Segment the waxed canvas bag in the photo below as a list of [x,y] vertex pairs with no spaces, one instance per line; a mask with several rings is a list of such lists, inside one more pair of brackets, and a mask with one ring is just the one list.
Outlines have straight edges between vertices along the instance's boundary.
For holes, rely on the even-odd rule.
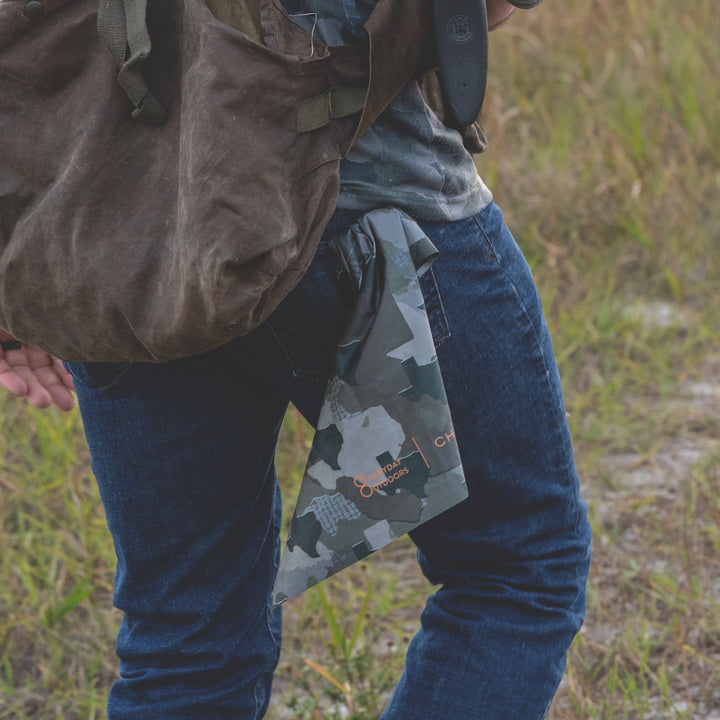
[[[276,0],[150,0],[146,13],[142,0],[101,0],[126,6],[128,34],[115,58],[98,36],[96,0],[0,0],[0,328],[63,359],[94,361],[163,361],[208,350],[258,326],[297,282],[309,264],[335,203],[340,159],[414,73],[426,34],[428,11],[426,0],[379,0],[367,24],[371,54],[327,47],[293,23]],[[149,57],[133,32],[141,11],[153,44]],[[148,93],[126,78],[120,87],[117,64],[126,63]],[[362,112],[346,99],[369,87]]]

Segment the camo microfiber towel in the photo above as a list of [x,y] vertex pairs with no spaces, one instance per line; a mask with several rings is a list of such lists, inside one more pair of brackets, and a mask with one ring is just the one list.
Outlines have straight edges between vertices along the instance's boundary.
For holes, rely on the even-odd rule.
[[328,385],[273,594],[274,604],[279,604],[363,558],[466,498],[467,491],[443,383],[418,278],[437,256],[437,250],[414,220],[398,209],[390,208],[368,212],[335,242],[339,257],[356,297],[356,306],[337,348],[335,373]]

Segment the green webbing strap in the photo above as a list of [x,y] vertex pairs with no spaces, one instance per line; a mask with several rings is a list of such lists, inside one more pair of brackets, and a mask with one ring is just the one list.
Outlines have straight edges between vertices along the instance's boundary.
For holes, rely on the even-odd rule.
[[154,126],[162,125],[166,120],[166,112],[149,89],[142,75],[141,68],[143,62],[150,56],[151,42],[146,23],[147,0],[99,0],[97,24],[99,37],[110,52],[116,64],[120,69],[117,80],[135,108],[131,115],[140,122]]
[[367,88],[330,88],[326,92],[299,103],[297,114],[297,131],[301,133],[313,131],[326,125],[333,119],[337,119],[349,116],[362,110],[364,105],[367,92]]

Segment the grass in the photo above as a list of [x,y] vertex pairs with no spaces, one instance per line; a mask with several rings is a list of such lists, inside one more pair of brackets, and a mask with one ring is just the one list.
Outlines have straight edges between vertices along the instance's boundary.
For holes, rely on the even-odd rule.
[[[492,145],[478,163],[535,271],[558,356],[581,476],[594,530],[594,554],[586,625],[571,650],[567,673],[550,714],[552,720],[720,718],[720,372],[720,307],[716,300],[720,269],[720,20],[715,0],[678,3],[667,0],[569,0],[517,15],[492,38],[490,84],[484,123]],[[0,720],[103,718],[104,696],[117,668],[111,649],[119,618],[110,601],[114,559],[76,413],[35,412],[5,396],[0,399]],[[286,640],[270,715],[274,719],[377,718],[399,671],[428,586],[416,569],[410,542],[402,540],[286,605]],[[309,432],[295,412],[287,415],[277,466],[291,499],[308,450]]]

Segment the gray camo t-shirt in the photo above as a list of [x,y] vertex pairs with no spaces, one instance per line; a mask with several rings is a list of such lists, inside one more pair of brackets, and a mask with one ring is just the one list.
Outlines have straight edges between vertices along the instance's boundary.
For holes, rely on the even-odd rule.
[[[460,134],[441,123],[426,104],[416,81],[411,80],[386,110],[356,144],[341,165],[341,186],[337,207],[345,209],[366,210],[392,204],[419,220],[450,221],[466,218],[478,212],[492,200],[491,193],[477,174],[472,155],[465,150]],[[367,35],[363,27],[375,4],[375,0],[283,0],[283,5],[297,23],[329,45],[367,46]]]

